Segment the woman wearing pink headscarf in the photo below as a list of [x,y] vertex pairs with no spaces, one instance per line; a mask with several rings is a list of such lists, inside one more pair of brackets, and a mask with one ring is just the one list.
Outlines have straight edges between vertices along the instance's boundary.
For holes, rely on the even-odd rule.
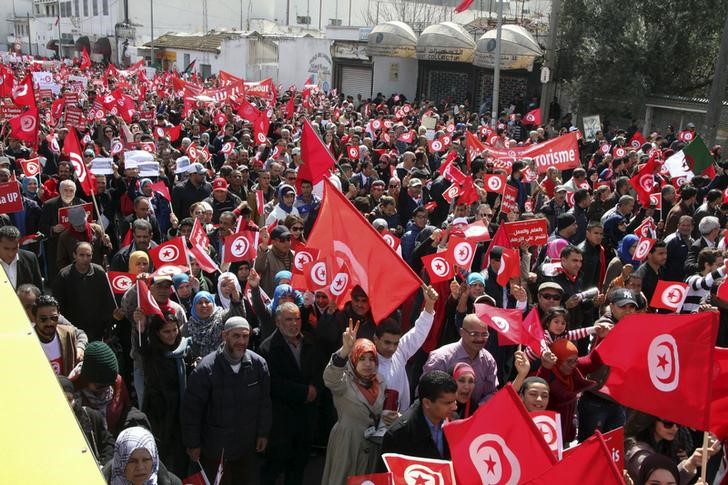
[[457,384],[456,400],[457,402],[457,409],[452,418],[453,420],[471,417],[478,407],[478,403],[472,397],[476,378],[474,369],[468,364],[464,362],[459,362],[453,369],[452,375]]

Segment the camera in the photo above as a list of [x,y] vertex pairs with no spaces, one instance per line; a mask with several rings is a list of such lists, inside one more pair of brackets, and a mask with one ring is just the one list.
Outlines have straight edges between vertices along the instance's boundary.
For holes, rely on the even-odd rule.
[[593,299],[597,296],[599,292],[597,288],[592,288],[579,293],[578,293],[573,296],[576,296],[580,301],[584,302],[585,301],[589,301]]

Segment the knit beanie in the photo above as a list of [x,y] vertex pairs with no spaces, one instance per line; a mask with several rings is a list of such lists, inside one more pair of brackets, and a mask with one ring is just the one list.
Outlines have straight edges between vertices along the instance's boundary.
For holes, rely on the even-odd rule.
[[85,351],[80,377],[89,383],[108,385],[114,382],[118,373],[118,362],[116,356],[108,345],[99,341],[95,341],[88,344]]
[[557,228],[559,231],[564,229],[570,226],[575,223],[576,223],[576,219],[573,215],[568,213],[565,213],[558,216],[557,221]]

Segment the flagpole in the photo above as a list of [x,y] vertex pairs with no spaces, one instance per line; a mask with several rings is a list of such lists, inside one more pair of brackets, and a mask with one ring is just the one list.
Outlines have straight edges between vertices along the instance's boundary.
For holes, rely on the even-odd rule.
[[705,431],[704,433],[702,449],[701,466],[701,482],[706,483],[707,465],[708,460],[709,436],[709,432]]
[[[136,321],[137,326],[139,345],[140,350],[142,346],[141,329],[141,323],[138,321]],[[140,299],[140,290],[139,281],[138,279],[136,284],[137,294],[137,308],[141,308]]]

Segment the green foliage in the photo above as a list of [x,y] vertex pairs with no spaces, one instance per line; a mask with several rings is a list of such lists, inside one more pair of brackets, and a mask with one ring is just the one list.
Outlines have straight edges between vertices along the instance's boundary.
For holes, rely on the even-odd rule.
[[690,96],[707,96],[711,81],[725,17],[728,13],[728,0],[563,0],[558,42],[558,63],[556,79],[566,82],[577,99],[583,112],[599,112],[608,115],[622,115],[641,112],[646,95],[656,93]]

